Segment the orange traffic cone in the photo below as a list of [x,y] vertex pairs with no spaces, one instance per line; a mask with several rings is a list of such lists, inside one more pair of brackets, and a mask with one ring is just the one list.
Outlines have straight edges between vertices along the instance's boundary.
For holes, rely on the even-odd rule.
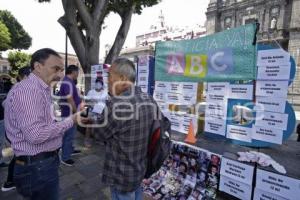
[[195,144],[197,140],[195,137],[193,124],[191,120],[189,127],[187,136],[184,141],[188,143]]

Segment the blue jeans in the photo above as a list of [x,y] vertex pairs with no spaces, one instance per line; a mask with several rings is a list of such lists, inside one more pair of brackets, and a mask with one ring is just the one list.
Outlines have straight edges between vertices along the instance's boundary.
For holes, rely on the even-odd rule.
[[19,162],[16,157],[16,161],[14,171],[14,182],[16,186],[17,190],[25,199],[38,200],[59,200],[59,174],[58,176],[59,159],[58,155],[45,159],[29,163]]
[[112,200],[141,200],[143,199],[143,195],[142,188],[140,187],[138,187],[135,191],[131,192],[122,192],[117,190],[112,187],[110,188],[111,190],[111,194]]
[[62,148],[62,152],[61,159],[64,161],[69,160],[71,158],[71,154],[72,154],[74,150],[73,143],[74,138],[76,131],[76,125],[74,125],[74,126],[67,130],[64,135],[63,137]]

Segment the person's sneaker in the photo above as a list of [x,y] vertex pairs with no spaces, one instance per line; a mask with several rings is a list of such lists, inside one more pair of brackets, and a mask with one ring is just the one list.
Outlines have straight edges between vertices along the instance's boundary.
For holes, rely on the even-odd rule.
[[0,164],[0,168],[4,167],[8,167],[9,164],[3,162],[1,163]]
[[61,160],[61,163],[67,166],[73,166],[75,162],[71,159],[65,161]]
[[16,188],[14,183],[12,182],[5,182],[2,186],[1,191],[4,192],[12,190]]
[[73,155],[71,156],[77,155],[82,153],[81,150],[74,150],[71,155]]

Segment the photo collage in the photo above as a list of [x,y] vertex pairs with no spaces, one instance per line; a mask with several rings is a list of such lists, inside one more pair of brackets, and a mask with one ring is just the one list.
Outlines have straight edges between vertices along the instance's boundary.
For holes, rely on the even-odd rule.
[[156,200],[165,199],[176,200],[174,199],[185,200],[205,200],[216,199],[216,193],[219,183],[220,172],[221,156],[212,153],[202,149],[188,146],[182,143],[173,143],[171,154],[165,161],[162,167],[148,179],[145,179],[142,184],[144,193],[148,196]]

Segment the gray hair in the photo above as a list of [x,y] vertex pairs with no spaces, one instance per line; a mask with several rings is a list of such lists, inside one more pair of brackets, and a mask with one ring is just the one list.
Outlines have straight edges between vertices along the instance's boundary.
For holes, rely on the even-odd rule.
[[126,76],[132,83],[134,83],[136,78],[136,72],[134,63],[130,60],[126,58],[118,58],[113,61],[113,64],[115,64],[115,69],[118,74]]

